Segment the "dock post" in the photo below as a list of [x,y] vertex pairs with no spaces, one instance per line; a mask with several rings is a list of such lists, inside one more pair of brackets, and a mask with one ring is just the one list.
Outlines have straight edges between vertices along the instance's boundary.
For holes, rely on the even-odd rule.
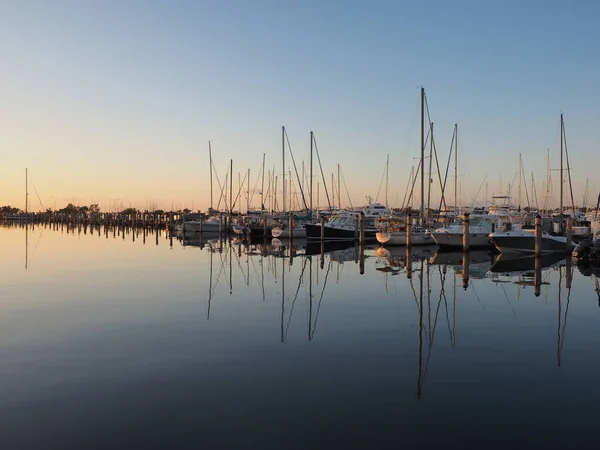
[[408,244],[406,247],[405,265],[406,269],[406,275],[407,279],[411,279],[412,277],[412,261],[411,248]]
[[566,232],[567,244],[567,248],[570,252],[572,249],[572,230],[573,220],[571,216],[568,216],[566,222]]
[[470,247],[470,243],[469,222],[469,213],[465,213],[463,217],[463,251],[465,252],[469,251]]
[[202,236],[203,230],[203,218],[201,215],[200,219],[199,228],[200,235]]
[[359,218],[359,228],[360,232],[359,237],[359,242],[361,246],[364,246],[365,239],[364,220],[364,212],[361,211]]
[[406,244],[407,248],[410,248],[412,244],[412,230],[411,232],[412,225],[411,220],[411,216],[410,212],[407,216],[406,221]]
[[537,215],[535,219],[535,226],[534,230],[535,236],[535,241],[534,254],[538,257],[542,255],[542,233],[543,235],[542,226],[542,219],[540,215]]

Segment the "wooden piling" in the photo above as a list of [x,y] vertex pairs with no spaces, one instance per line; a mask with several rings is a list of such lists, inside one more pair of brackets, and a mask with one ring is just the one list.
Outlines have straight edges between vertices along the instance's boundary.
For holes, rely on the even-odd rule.
[[542,219],[540,215],[537,215],[535,219],[535,226],[534,230],[535,240],[534,249],[534,253],[537,257],[541,256],[543,251],[542,240],[543,231],[542,228]]
[[467,252],[470,248],[470,243],[469,222],[470,222],[469,217],[469,213],[465,213],[463,216],[463,251]]
[[364,246],[365,237],[364,222],[364,213],[361,211],[359,218],[359,231],[360,229],[359,237],[359,241],[361,246]]
[[412,244],[412,232],[411,228],[412,228],[411,218],[411,214],[408,214],[406,220],[406,244],[407,248],[410,248]]

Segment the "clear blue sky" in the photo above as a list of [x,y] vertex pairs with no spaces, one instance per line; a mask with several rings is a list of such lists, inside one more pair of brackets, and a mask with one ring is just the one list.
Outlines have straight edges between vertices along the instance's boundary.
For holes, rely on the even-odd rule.
[[384,169],[386,155],[390,155],[390,202],[399,207],[419,143],[419,85],[425,86],[435,130],[439,156],[445,165],[454,122],[459,124],[459,162],[464,204],[487,181],[489,196],[513,180],[521,151],[530,189],[531,172],[535,172],[539,199],[546,174],[546,148],[551,150],[553,168],[558,168],[560,111],[564,112],[576,199],[580,201],[585,180],[589,178],[591,199],[597,195],[600,184],[594,176],[600,163],[598,119],[600,59],[600,4],[593,1],[327,1],[16,1],[0,3],[0,144],[3,156],[0,180],[0,204],[23,206],[24,170],[27,166],[44,206],[60,206],[71,200],[84,205],[97,200],[106,208],[118,201],[143,207],[147,204],[208,207],[208,140],[212,140],[214,161],[222,182],[230,159],[234,160],[234,180],[249,168],[254,185],[265,152],[268,166],[281,173],[281,126],[286,125],[296,161],[309,160],[309,131],[314,130],[328,181],[339,163],[354,205],[364,203],[366,195],[376,196]]

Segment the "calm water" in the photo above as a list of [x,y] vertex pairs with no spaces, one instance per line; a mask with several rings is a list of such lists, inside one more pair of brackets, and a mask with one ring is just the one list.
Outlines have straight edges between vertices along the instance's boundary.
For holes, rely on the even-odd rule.
[[0,449],[191,448],[276,449],[358,448],[493,448],[511,445],[562,448],[594,443],[600,392],[600,310],[594,275],[565,261],[544,261],[539,295],[534,295],[533,262],[497,260],[493,270],[527,270],[519,273],[491,272],[492,256],[474,251],[464,263],[461,254],[435,254],[435,248],[415,248],[407,265],[404,249],[367,248],[362,259],[355,246],[320,254],[320,249],[298,241],[295,257],[278,247],[211,241],[171,242],[164,236],[75,231],[0,227],[2,281],[0,285]]

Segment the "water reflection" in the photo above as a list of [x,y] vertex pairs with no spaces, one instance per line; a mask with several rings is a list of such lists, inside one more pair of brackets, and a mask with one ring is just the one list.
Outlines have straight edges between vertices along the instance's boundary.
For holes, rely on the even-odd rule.
[[[129,410],[126,398],[145,399],[144,409],[177,414],[184,399],[196,399],[184,410],[191,422],[207,424],[201,432],[226,441],[229,433],[216,431],[220,422],[256,431],[267,413],[276,430],[298,421],[294,434],[297,440],[313,421],[306,409],[291,417],[284,406],[310,404],[310,411],[320,411],[328,422],[338,414],[351,414],[334,425],[347,433],[356,426],[377,427],[382,436],[395,436],[399,418],[407,422],[406,434],[417,427],[414,437],[428,436],[428,428],[418,428],[423,420],[455,420],[456,427],[483,414],[489,427],[489,410],[539,417],[546,424],[556,426],[546,400],[568,405],[576,395],[577,404],[593,408],[600,399],[595,380],[599,375],[598,268],[573,264],[569,258],[506,258],[479,251],[442,254],[434,247],[388,248],[350,243],[308,243],[303,239],[246,242],[212,236],[188,238],[154,230],[88,227],[56,229],[35,226],[0,230],[4,254],[0,328],[1,382],[6,388],[0,398],[3,435],[19,428],[13,411],[30,404],[27,420],[35,428],[53,416],[30,411],[55,411],[55,404],[65,405],[58,414],[74,427],[63,432],[77,434],[76,419],[82,411],[99,411],[90,424],[113,420],[110,411]],[[76,402],[85,392],[102,392],[102,398],[112,398],[110,407]],[[156,385],[175,393],[173,405],[155,397]],[[197,401],[210,404],[211,414],[198,417]],[[315,424],[310,436],[324,432]],[[44,395],[30,386],[42,386]]]

